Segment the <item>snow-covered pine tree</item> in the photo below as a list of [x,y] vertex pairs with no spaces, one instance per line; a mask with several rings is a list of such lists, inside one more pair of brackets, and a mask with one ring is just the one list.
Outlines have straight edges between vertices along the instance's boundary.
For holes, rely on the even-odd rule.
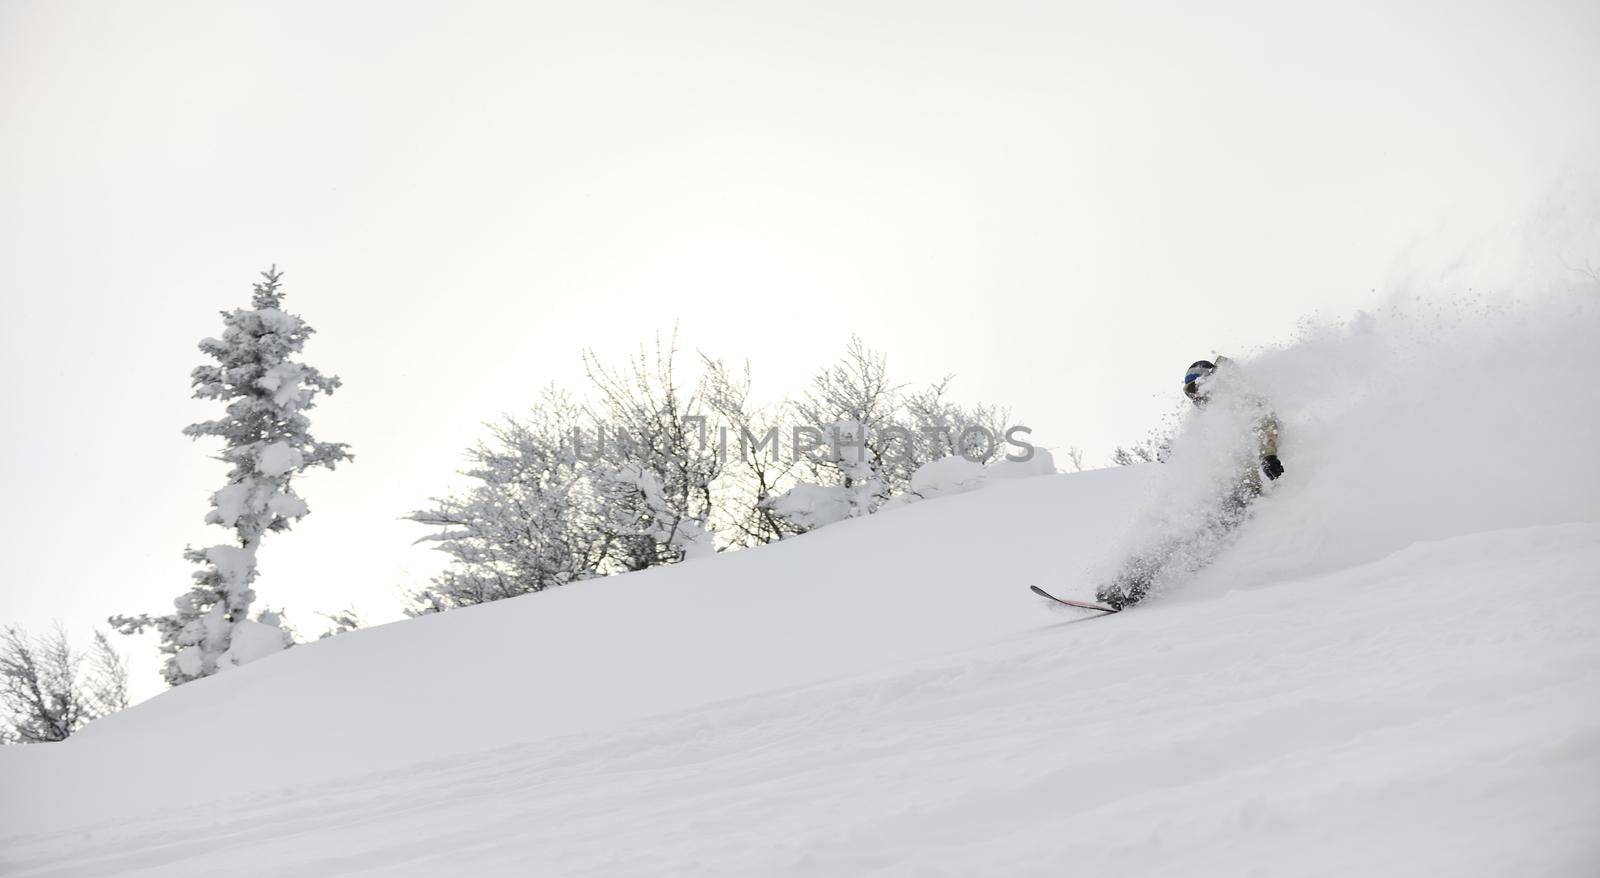
[[199,349],[217,362],[196,367],[191,376],[195,397],[226,402],[226,416],[186,426],[183,432],[193,438],[218,437],[225,441],[221,458],[232,465],[226,486],[213,493],[206,522],[233,530],[236,543],[188,549],[184,556],[203,567],[194,573],[194,586],[174,601],[175,612],[160,616],[112,617],[111,624],[129,635],[153,626],[161,635],[161,651],[168,657],[162,671],[169,684],[176,685],[233,667],[286,647],[291,640],[274,613],[250,617],[259,546],[266,532],[285,531],[309,509],[291,487],[293,477],[315,466],[332,467],[351,457],[345,444],[319,442],[310,434],[309,412],[318,393],[333,393],[341,381],[295,359],[314,330],[300,318],[282,310],[281,273],[273,266],[254,287],[251,309],[222,312],[225,328],[221,338],[202,339]]

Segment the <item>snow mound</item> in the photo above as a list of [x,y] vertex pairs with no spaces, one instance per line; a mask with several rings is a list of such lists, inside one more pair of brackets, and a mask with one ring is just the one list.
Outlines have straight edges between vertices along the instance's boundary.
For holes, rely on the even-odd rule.
[[950,455],[922,464],[912,475],[908,491],[886,501],[881,511],[895,509],[926,499],[964,493],[982,488],[992,480],[1014,479],[1056,474],[1053,456],[1046,449],[1035,449],[1027,460],[1013,460],[1004,456],[986,465],[959,455]]
[[852,500],[849,490],[840,487],[802,483],[771,499],[767,504],[774,514],[805,529],[816,529],[843,521],[851,517],[856,505]]
[[229,648],[223,655],[223,660],[219,662],[219,667],[238,667],[281,651],[287,646],[286,633],[275,625],[253,620],[241,620],[233,624]]

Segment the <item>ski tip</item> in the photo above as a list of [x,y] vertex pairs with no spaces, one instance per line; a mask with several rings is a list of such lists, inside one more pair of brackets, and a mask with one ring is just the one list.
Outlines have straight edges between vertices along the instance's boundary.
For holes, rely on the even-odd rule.
[[1107,614],[1116,613],[1120,611],[1118,607],[1098,603],[1065,599],[1051,594],[1037,585],[1029,585],[1030,590],[1036,594],[1042,597],[1060,604],[1082,609],[1098,611]]

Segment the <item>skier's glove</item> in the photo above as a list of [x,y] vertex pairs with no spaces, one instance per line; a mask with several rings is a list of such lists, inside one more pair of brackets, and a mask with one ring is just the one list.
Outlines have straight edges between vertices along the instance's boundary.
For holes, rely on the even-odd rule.
[[1275,480],[1284,473],[1284,468],[1279,458],[1275,455],[1264,455],[1261,460],[1261,467],[1263,472],[1269,480]]

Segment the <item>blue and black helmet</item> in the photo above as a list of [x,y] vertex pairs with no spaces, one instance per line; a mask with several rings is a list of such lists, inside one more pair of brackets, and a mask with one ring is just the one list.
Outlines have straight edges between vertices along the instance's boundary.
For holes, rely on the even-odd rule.
[[1185,394],[1192,400],[1197,402],[1205,396],[1205,391],[1202,385],[1207,382],[1205,380],[1215,372],[1217,367],[1213,362],[1205,360],[1199,360],[1190,365],[1184,374],[1183,385]]

